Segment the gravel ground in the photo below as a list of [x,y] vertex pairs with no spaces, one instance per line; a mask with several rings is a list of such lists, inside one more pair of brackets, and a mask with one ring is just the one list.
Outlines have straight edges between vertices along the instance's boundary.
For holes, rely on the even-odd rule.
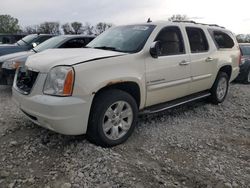
[[223,188],[250,187],[250,86],[232,84],[227,100],[219,106],[209,104],[203,101],[187,105],[158,114],[140,117],[136,130],[130,139],[122,145],[108,149],[101,148],[91,144],[82,136],[65,136],[48,131],[33,124],[22,115],[11,100],[11,88],[0,86],[0,187],[24,187],[59,188],[96,187],[105,188],[134,187],[138,188],[157,187],[190,187]]

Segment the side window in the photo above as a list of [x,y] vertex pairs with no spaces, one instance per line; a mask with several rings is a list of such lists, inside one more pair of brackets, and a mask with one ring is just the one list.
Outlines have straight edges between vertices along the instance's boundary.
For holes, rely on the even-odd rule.
[[218,48],[229,48],[229,49],[233,48],[235,44],[234,43],[233,39],[227,34],[221,31],[215,31],[211,33],[213,34],[212,38],[214,38],[215,44],[216,44]]
[[95,38],[89,37],[87,38],[85,38],[86,44],[86,45],[94,39]]
[[180,30],[178,27],[172,26],[174,27],[167,27],[161,30],[157,37],[156,37],[155,41],[160,41],[161,45],[161,56],[174,55],[182,54],[185,53],[183,38]]
[[52,37],[53,36],[42,36],[38,38],[33,42],[37,43],[37,45],[40,44],[45,41]]
[[188,37],[191,50],[192,53],[198,53],[205,52],[209,50],[208,42],[204,32],[203,30],[199,28],[187,27],[186,30]]
[[77,39],[72,39],[68,41],[61,46],[59,47],[62,48],[80,48],[85,47],[86,43],[84,39],[83,38],[79,38]]

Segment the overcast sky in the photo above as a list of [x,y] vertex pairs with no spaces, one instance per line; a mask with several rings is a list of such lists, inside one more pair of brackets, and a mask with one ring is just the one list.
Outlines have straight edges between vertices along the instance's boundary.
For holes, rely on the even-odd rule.
[[160,20],[167,20],[172,14],[184,14],[198,22],[218,24],[224,26],[237,34],[242,33],[250,33],[250,0],[240,0],[236,1],[222,0],[208,0],[204,1],[198,0],[122,0],[1,0],[0,7],[0,14],[9,14],[19,19],[20,24],[24,26],[38,24],[45,21],[58,21],[62,24],[66,22],[78,21],[83,22],[88,22],[94,24],[101,21],[112,23],[116,25],[127,24],[139,22],[145,22],[150,17],[153,21]]

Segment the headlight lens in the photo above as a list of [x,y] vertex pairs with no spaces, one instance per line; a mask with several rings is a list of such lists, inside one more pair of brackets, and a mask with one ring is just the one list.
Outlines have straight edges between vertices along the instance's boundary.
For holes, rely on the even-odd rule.
[[242,58],[241,59],[241,65],[243,65],[247,60],[248,59]]
[[71,96],[73,91],[74,77],[74,70],[72,67],[66,66],[59,66],[51,69],[47,77],[44,88],[44,93],[49,95],[64,96]]
[[12,70],[16,70],[21,64],[21,62],[15,61],[7,61],[3,63],[2,68]]

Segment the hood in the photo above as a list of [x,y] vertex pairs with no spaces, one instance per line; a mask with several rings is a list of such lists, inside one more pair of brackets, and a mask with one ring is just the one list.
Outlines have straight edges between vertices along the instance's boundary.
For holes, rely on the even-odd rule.
[[2,56],[8,54],[19,52],[27,50],[27,47],[23,46],[13,45],[0,45],[0,56]]
[[116,56],[125,55],[126,53],[112,51],[95,49],[87,48],[80,48],[78,49],[50,49],[37,54],[33,55],[29,57],[26,63],[26,66],[34,70],[36,70],[40,72],[49,72],[49,70],[53,67],[60,65],[73,65],[75,64],[87,62],[99,59],[112,57]]
[[26,51],[22,52],[19,52],[6,55],[0,56],[0,62],[10,61],[15,59],[16,60],[20,59],[18,58],[22,59],[29,56],[30,55],[34,54],[36,52],[30,51]]

